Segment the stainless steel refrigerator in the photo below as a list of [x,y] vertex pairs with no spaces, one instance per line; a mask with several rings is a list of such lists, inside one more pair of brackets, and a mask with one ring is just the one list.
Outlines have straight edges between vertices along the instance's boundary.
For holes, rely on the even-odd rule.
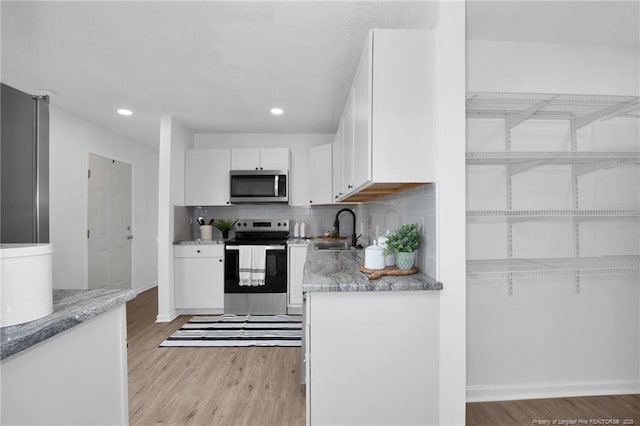
[[0,223],[0,243],[49,243],[49,102],[48,97],[33,96],[1,83],[0,92],[1,105],[0,150],[1,167],[0,182],[0,208],[1,212]]

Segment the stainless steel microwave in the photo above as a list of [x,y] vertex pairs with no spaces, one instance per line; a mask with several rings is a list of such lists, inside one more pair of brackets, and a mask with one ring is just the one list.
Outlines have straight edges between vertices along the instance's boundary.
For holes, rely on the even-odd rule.
[[288,172],[280,170],[234,170],[230,172],[230,201],[233,203],[288,203]]

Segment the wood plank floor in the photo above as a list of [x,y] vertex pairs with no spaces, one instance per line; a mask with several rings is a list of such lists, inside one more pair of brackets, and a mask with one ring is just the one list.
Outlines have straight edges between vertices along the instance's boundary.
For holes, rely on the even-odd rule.
[[161,342],[188,320],[191,316],[182,316],[170,323],[155,323],[157,312],[157,288],[142,293],[127,304],[128,331],[129,415],[131,425],[173,424],[272,426],[281,425],[303,426],[305,422],[305,398],[300,382],[299,348],[272,347],[240,348],[158,348]]
[[[618,395],[614,396],[605,396],[541,399],[474,403],[467,403],[466,422],[467,426],[509,425],[518,426],[542,424],[545,420],[549,420],[551,425],[555,424],[620,425],[640,425],[640,395]],[[564,424],[560,421],[571,421]]]
[[[305,395],[299,383],[299,348],[158,348],[161,342],[188,320],[191,316],[180,317],[170,323],[155,323],[157,312],[157,288],[143,292],[127,304],[128,332],[129,396],[130,425],[170,424],[183,425],[303,426],[305,422]],[[630,419],[629,424],[640,426],[640,395],[611,396],[525,400],[466,404],[466,426],[531,426],[535,420],[577,420],[619,420],[622,426],[624,419]]]

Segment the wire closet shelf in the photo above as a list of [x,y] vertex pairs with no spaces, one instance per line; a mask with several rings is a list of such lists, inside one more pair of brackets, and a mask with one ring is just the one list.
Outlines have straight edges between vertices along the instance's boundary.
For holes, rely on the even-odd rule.
[[[574,143],[569,151],[513,151],[509,140],[505,151],[468,151],[466,155],[467,165],[505,165],[509,181],[507,185],[507,198],[511,197],[510,177],[541,165],[571,165],[574,176],[574,193],[577,194],[577,176],[600,169],[640,164],[640,142],[636,151],[579,151],[575,142],[575,131],[596,121],[606,121],[614,118],[628,120],[637,123],[640,116],[640,96],[583,95],[565,94],[503,92],[468,92],[466,100],[467,118],[492,118],[505,120],[505,129],[509,135],[511,129],[528,120],[570,120]],[[512,292],[512,279],[531,278],[574,277],[579,291],[579,277],[598,276],[638,276],[640,272],[640,255],[555,258],[513,258],[511,252],[511,242],[509,238],[508,259],[479,259],[467,261],[467,280],[488,280],[505,279],[509,281],[509,295]],[[580,209],[576,194],[573,209],[512,209],[509,201],[506,209],[467,210],[468,220],[507,220],[509,224],[515,221],[549,218],[570,218],[574,220],[621,217],[633,218],[640,217],[640,208],[602,209]],[[575,223],[576,252],[579,253],[579,229]]]

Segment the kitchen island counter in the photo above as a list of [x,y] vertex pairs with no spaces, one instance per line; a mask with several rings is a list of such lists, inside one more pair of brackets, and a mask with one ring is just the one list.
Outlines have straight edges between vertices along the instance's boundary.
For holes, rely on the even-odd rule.
[[127,337],[126,302],[134,298],[136,294],[133,290],[105,289],[91,290],[53,290],[53,312],[45,317],[29,322],[0,329],[2,352],[2,383],[0,424],[128,424]]
[[303,276],[303,292],[352,292],[375,291],[409,291],[442,290],[443,284],[425,273],[402,276],[383,276],[376,280],[369,280],[366,275],[358,270],[358,265],[363,265],[364,250],[314,250],[311,246],[307,253]]
[[53,312],[42,318],[22,324],[0,328],[0,359],[4,359],[37,344],[77,325],[115,308],[134,298],[137,294],[132,290],[107,289],[85,290],[57,290],[53,289]]

